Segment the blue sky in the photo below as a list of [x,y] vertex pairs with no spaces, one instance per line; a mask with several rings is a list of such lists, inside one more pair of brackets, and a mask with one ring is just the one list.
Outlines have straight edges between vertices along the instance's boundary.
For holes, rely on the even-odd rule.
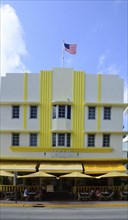
[[[67,43],[77,43],[77,51],[76,55],[72,55],[65,52],[64,59],[64,66],[73,68],[76,70],[83,70],[88,73],[97,73],[118,74],[124,79],[125,85],[125,102],[128,98],[127,91],[128,83],[128,67],[127,63],[128,57],[128,20],[127,22],[128,14],[128,0],[104,0],[66,1],[22,0],[23,1],[17,0],[1,0],[2,18],[2,51],[3,55],[2,62],[2,68],[1,75],[5,75],[5,72],[20,72],[29,71],[35,73],[39,72],[41,70],[49,70],[55,67],[62,67],[62,48],[63,40]],[[14,56],[11,56],[12,52]]]

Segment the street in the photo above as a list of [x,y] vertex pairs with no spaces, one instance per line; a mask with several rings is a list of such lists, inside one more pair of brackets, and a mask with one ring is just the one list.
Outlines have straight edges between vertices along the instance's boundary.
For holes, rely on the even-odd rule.
[[56,208],[36,207],[0,207],[0,219],[3,220],[49,220],[53,219],[58,220],[77,220],[127,220],[128,218],[128,207],[126,206],[121,206],[115,207],[117,206],[113,206],[111,207],[82,207],[84,208],[79,207],[71,208],[72,207],[60,208]]

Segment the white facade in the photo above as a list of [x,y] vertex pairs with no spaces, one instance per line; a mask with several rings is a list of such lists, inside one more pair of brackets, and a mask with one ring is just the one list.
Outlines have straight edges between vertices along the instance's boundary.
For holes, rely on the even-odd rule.
[[[54,159],[59,158],[68,158],[93,160],[95,158],[101,160],[109,159],[110,160],[123,159],[122,144],[122,139],[124,134],[123,129],[123,113],[125,106],[123,102],[123,80],[115,75],[106,75],[86,74],[81,71],[74,71],[73,69],[59,68],[55,68],[51,71],[45,71],[35,74],[7,74],[1,81],[1,102],[0,111],[1,129],[0,138],[1,158],[4,159],[37,159],[50,158]],[[52,147],[52,137],[53,133],[58,134],[71,134],[70,147],[60,146]],[[71,118],[53,118],[53,106],[60,106],[58,105],[71,106]],[[18,133],[20,137],[19,146],[12,146],[12,133]],[[30,146],[30,133],[37,133],[37,146]],[[110,120],[104,120],[104,107],[110,107],[111,111],[111,116]],[[95,146],[89,147],[88,144],[88,134],[95,134]],[[89,106],[95,107],[95,119],[88,119],[88,110]],[[12,106],[19,106],[19,118],[12,118]],[[30,106],[37,106],[37,118],[30,118]],[[108,134],[110,138],[110,145],[106,147],[103,147],[103,134]]]

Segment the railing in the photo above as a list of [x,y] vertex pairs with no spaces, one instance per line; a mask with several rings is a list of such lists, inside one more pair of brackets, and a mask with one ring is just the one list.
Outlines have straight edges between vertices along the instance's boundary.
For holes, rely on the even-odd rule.
[[[107,191],[107,189],[111,188],[113,192],[114,191],[117,192],[121,192],[125,190],[128,190],[128,186],[75,186],[72,188],[72,192],[75,193],[82,192],[86,192],[86,191],[88,192],[92,190],[93,188],[94,192],[97,188],[101,191]],[[19,185],[16,186],[12,185],[0,185],[0,192],[15,192],[16,190],[20,192],[24,192],[25,188],[29,189],[27,190],[30,191],[35,191],[39,190],[40,186],[29,186],[23,185],[25,186]]]
[[29,189],[27,190],[30,191],[35,191],[39,190],[40,186],[26,186],[16,185],[18,186],[10,185],[0,185],[0,192],[15,192],[16,190],[20,192],[24,192],[25,188]]
[[[126,186],[74,186],[73,189],[73,193],[84,192],[90,192],[93,188],[94,192],[97,188],[101,191],[106,191],[111,188],[113,192],[114,191],[117,192],[121,192],[125,190],[126,190]],[[128,191],[128,186],[127,189]]]

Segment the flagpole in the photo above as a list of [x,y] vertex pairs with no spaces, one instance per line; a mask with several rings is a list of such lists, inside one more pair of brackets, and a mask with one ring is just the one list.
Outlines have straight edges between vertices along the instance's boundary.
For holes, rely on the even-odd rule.
[[64,68],[64,41],[63,39],[62,52],[62,68]]

